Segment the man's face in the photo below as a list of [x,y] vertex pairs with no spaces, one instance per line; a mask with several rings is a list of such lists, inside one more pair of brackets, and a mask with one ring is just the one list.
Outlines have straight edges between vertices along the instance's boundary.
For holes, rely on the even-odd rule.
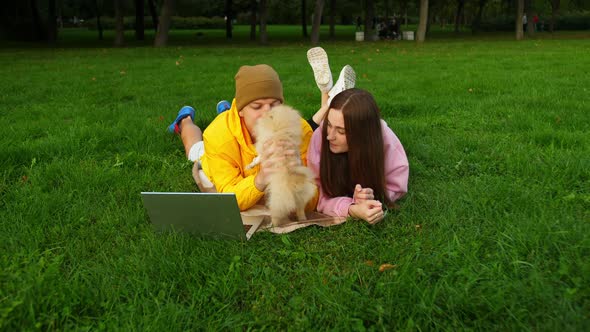
[[272,107],[280,105],[281,101],[277,99],[273,98],[266,98],[264,99],[258,99],[253,101],[246,105],[243,109],[238,112],[239,116],[243,118],[247,129],[254,141],[256,137],[254,130],[255,125],[259,118],[269,111]]

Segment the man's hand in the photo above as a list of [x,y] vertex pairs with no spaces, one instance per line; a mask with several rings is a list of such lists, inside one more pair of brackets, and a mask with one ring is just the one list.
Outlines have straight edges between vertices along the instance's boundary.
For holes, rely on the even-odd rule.
[[261,159],[259,173],[256,175],[254,183],[256,187],[259,191],[264,191],[268,184],[270,176],[278,170],[285,167],[293,167],[302,164],[298,157],[297,150],[291,142],[281,140],[279,141],[267,141],[263,146],[263,151],[259,151],[260,161]]

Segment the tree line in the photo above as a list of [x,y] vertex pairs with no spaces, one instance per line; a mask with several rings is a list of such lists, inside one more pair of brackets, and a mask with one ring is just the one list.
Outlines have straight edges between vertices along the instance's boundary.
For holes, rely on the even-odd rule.
[[[267,24],[300,24],[302,36],[309,39],[312,44],[318,44],[320,37],[320,24],[329,24],[329,38],[335,37],[336,24],[354,24],[357,17],[362,17],[362,26],[365,36],[375,36],[376,19],[389,19],[393,17],[407,25],[409,21],[417,23],[417,41],[422,43],[426,40],[430,26],[434,24],[453,25],[456,32],[466,25],[474,32],[480,31],[483,18],[502,16],[513,17],[515,37],[518,41],[528,34],[535,34],[534,17],[541,13],[547,16],[547,31],[554,32],[556,20],[561,10],[581,12],[590,8],[590,0],[395,0],[307,0],[291,1],[269,0],[229,0],[219,1],[197,0],[26,0],[5,3],[0,20],[0,38],[56,42],[60,26],[78,23],[74,21],[92,18],[96,25],[99,40],[103,38],[101,19],[105,17],[114,18],[115,24],[114,46],[124,46],[124,17],[134,14],[135,39],[144,40],[145,17],[150,18],[155,31],[154,47],[167,46],[172,16],[183,16],[224,17],[226,38],[233,38],[232,29],[235,22],[250,25],[250,39],[257,40],[262,44],[268,44]],[[311,23],[311,32],[307,32]],[[529,19],[524,23],[525,16]]]

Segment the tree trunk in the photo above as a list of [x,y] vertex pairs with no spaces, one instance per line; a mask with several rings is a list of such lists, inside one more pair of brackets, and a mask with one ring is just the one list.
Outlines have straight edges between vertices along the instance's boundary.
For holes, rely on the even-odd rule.
[[335,39],[335,22],[336,4],[336,0],[330,0],[330,9],[329,26],[330,24],[329,33],[329,38],[331,39]]
[[523,18],[524,4],[524,0],[517,0],[516,11],[516,20],[515,27],[516,33],[515,31],[516,36],[516,40],[522,40],[524,36],[523,35]]
[[304,38],[306,38],[308,37],[307,26],[307,15],[306,0],[301,0],[301,15],[302,33]]
[[478,3],[478,7],[475,18],[474,19],[471,26],[472,30],[472,34],[480,31],[481,20],[482,18],[483,10],[486,4],[487,0],[479,0]]
[[555,28],[555,24],[559,10],[560,6],[560,0],[551,0],[551,9],[552,7],[551,19],[549,29],[550,32],[553,33]]
[[461,16],[462,18],[464,8],[465,0],[457,0],[457,9],[455,19],[455,33],[459,33],[460,29],[461,21]]
[[155,3],[155,0],[148,0],[148,3],[154,29],[154,32],[158,33],[157,32],[159,21]]
[[32,40],[46,40],[47,38],[46,32],[43,27],[37,4],[37,0],[30,0],[30,4],[32,21]]
[[122,47],[124,44],[124,26],[123,15],[121,5],[121,1],[123,0],[114,0],[115,18],[116,32],[115,36],[114,45],[117,47]]
[[312,45],[318,45],[320,37],[320,32],[322,13],[324,5],[324,0],[316,0],[312,25],[311,37],[311,41]]
[[267,23],[266,24],[268,7],[267,4],[267,0],[260,0],[260,5],[259,9],[260,13],[260,44],[264,45],[268,44]]
[[95,0],[95,7],[97,20],[97,24],[98,38],[99,40],[103,40],[103,28],[100,20],[101,16],[100,5],[99,0]]
[[171,18],[174,6],[174,0],[164,0],[162,5],[161,14],[159,19],[159,23],[154,43],[154,47],[165,47],[167,44],[171,22]]
[[369,40],[373,41],[374,29],[373,23],[374,19],[374,1],[372,0],[365,0],[365,18],[364,37],[365,42]]
[[407,1],[404,6],[404,26],[406,26],[407,28],[408,22],[407,5]]
[[251,42],[256,40],[257,14],[257,2],[256,0],[252,0],[251,2],[251,6],[250,27],[250,38]]
[[233,13],[232,9],[233,5],[233,1],[231,0],[225,0],[225,7],[226,27],[226,39],[230,39],[230,41],[233,37],[232,31],[233,29],[233,22],[232,24],[233,17]]
[[56,0],[49,0],[48,15],[48,22],[47,26],[48,36],[48,41],[52,43],[56,42],[57,40],[57,26],[56,5]]
[[428,9],[429,3],[428,5],[429,0],[420,0],[420,13],[418,29],[417,34],[417,42],[421,43],[425,41],[426,31],[427,22],[428,18]]
[[528,36],[533,36],[534,34],[534,26],[533,13],[531,4],[531,0],[525,0],[525,10],[527,17],[527,25],[526,27]]
[[135,0],[135,36],[136,40],[144,40],[144,32],[145,28],[144,19],[144,15],[145,9],[144,4],[144,0]]

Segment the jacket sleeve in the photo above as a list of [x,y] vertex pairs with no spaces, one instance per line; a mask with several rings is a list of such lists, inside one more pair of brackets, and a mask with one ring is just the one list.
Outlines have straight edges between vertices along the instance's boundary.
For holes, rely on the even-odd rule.
[[324,214],[332,216],[344,217],[348,216],[348,209],[353,203],[353,199],[349,197],[328,197],[321,187],[320,176],[321,137],[322,133],[320,128],[314,132],[308,149],[307,158],[308,166],[314,174],[319,191],[319,197],[317,207],[317,211]]
[[385,126],[383,129],[384,133],[385,165],[386,194],[392,203],[406,194],[408,189],[409,167],[408,160],[404,149],[401,143],[390,128]]
[[[313,132],[310,126],[306,121],[302,121],[302,140],[300,148],[300,157],[303,165],[307,166],[308,162],[307,155],[309,150],[310,142]],[[316,210],[316,205],[317,207],[319,194],[316,183],[316,191],[314,196],[308,203],[304,210],[308,212]]]
[[263,197],[264,193],[258,190],[254,184],[255,174],[245,177],[242,174],[242,166],[240,160],[240,153],[238,144],[234,142],[230,142],[221,146],[208,145],[206,152],[208,167],[210,171],[209,176],[219,192],[228,193],[235,193],[240,211],[246,210],[254,205]]

